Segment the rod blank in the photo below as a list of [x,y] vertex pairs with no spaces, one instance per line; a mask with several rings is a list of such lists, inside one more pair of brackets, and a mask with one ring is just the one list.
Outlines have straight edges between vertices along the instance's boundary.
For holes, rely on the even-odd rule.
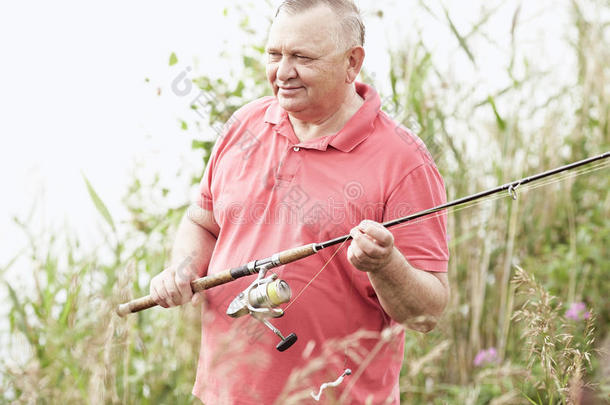
[[[194,280],[190,283],[194,293],[223,284],[248,275],[257,273],[260,266],[272,264],[272,268],[299,260],[315,253],[322,249],[338,244],[351,239],[349,234],[323,242],[305,245],[286,250],[264,259],[254,261],[244,265],[216,274]],[[483,198],[500,192],[513,190],[519,186],[572,169],[600,160],[610,158],[610,151],[602,154],[543,172],[465,197],[407,216],[389,221],[381,224],[387,228],[444,210],[451,207],[457,206]],[[150,296],[145,296],[120,305],[116,311],[120,317],[153,307],[157,305]]]

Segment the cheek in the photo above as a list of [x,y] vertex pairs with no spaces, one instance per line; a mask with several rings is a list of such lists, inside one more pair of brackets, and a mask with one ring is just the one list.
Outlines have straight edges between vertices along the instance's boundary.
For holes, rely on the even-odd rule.
[[269,82],[273,82],[275,79],[277,70],[277,66],[273,64],[267,64],[266,67],[266,75]]
[[313,69],[305,66],[296,67],[296,75],[300,83],[301,83],[311,90],[316,90],[320,83],[324,80],[320,73],[317,69]]
[[335,87],[339,78],[336,70],[326,66],[324,66],[317,69],[303,70],[301,74],[301,78],[311,83],[315,83],[317,87],[321,90],[327,89]]

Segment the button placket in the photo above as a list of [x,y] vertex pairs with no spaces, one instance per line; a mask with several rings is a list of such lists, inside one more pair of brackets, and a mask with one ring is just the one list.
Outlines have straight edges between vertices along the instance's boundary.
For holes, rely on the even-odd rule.
[[294,178],[301,164],[301,154],[295,154],[291,153],[291,149],[295,152],[301,151],[301,147],[295,146],[289,147],[284,151],[285,155],[281,158],[281,163],[277,169],[277,173],[276,177],[278,182],[278,185],[283,186],[290,184]]

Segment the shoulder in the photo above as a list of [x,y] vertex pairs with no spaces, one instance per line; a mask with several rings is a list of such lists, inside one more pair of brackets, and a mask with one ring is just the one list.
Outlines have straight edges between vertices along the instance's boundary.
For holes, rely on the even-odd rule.
[[263,120],[267,110],[276,100],[274,96],[267,96],[255,100],[248,103],[243,106],[236,111],[228,122],[232,122],[232,124],[238,123],[241,121],[255,121],[259,119],[262,121]]
[[275,102],[275,97],[268,96],[257,99],[246,104],[234,112],[230,118],[225,123],[221,131],[218,132],[218,137],[216,141],[217,148],[230,144],[232,140],[238,140],[239,138],[251,136],[259,130],[260,126],[264,124],[266,112],[271,105]]
[[386,113],[380,110],[375,120],[373,135],[370,140],[379,147],[392,164],[397,164],[401,166],[404,173],[412,170],[420,166],[434,164],[433,158],[428,148],[422,139],[411,130],[395,120]]

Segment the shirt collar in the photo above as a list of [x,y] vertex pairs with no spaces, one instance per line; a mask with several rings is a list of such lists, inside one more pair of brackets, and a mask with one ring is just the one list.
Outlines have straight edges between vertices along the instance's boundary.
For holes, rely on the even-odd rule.
[[[314,139],[298,145],[326,151],[328,145],[343,152],[349,152],[368,137],[372,132],[374,128],[374,121],[379,112],[381,103],[379,95],[372,87],[362,83],[356,82],[356,92],[364,99],[364,103],[359,109],[348,121],[342,129],[334,134],[320,138]],[[279,106],[276,98],[267,108],[265,115],[265,122],[276,126],[276,131],[294,140],[296,139],[293,132],[289,121],[287,112]],[[284,133],[287,125],[290,133]]]

